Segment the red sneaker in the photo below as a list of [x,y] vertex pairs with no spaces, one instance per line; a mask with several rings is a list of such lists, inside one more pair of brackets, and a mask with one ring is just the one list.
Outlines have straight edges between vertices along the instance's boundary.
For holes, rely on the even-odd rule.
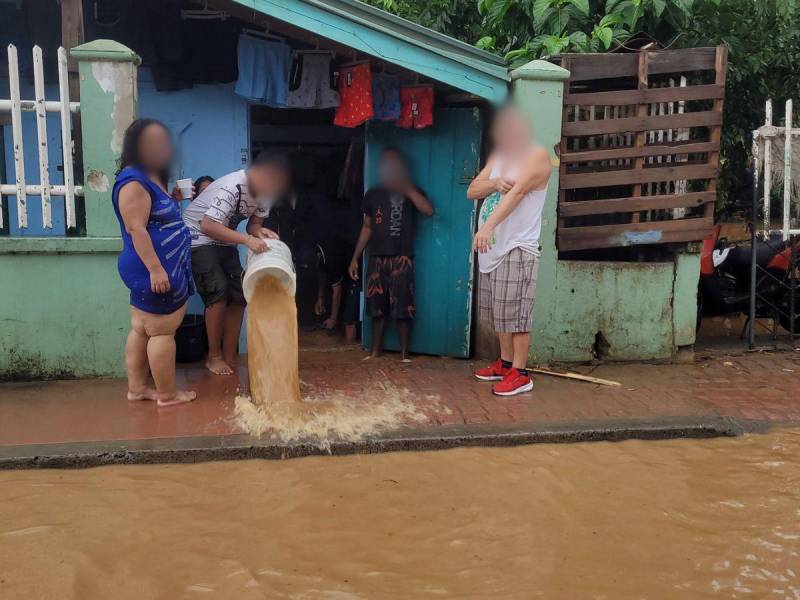
[[503,367],[501,359],[498,359],[488,366],[477,370],[474,372],[474,376],[479,380],[484,381],[501,381],[509,370],[510,369]]
[[515,368],[510,368],[501,381],[492,386],[492,390],[493,394],[501,396],[511,396],[530,391],[533,389],[533,381],[529,375],[523,375]]

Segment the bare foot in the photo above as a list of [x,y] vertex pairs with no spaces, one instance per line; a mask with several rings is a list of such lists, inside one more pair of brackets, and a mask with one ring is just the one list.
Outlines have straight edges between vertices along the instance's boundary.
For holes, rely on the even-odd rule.
[[196,394],[194,391],[180,390],[174,394],[168,395],[160,395],[157,401],[158,407],[165,407],[188,403],[196,399]]
[[158,400],[158,395],[155,389],[147,387],[140,393],[128,392],[127,395],[127,399],[130,401],[154,401]]
[[412,361],[410,358],[404,357],[402,359],[401,357],[401,362],[404,363],[411,363]]
[[208,370],[217,375],[229,375],[233,374],[233,369],[221,358],[209,357],[205,365]]

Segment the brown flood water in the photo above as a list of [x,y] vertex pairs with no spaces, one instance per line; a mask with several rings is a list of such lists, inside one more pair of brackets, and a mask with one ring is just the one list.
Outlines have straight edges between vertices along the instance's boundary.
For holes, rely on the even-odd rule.
[[660,599],[671,598],[800,598],[800,429],[730,439],[543,445],[509,448],[467,448],[448,451],[179,465],[107,467],[80,471],[0,472],[0,598],[116,599],[267,598],[315,599],[528,598]]
[[248,308],[247,329],[250,396],[239,395],[236,399],[236,420],[243,429],[256,436],[267,434],[287,442],[301,439],[326,448],[332,439],[355,441],[378,431],[397,427],[401,424],[424,420],[425,416],[417,412],[412,395],[408,390],[391,389],[377,381],[374,390],[365,389],[365,394],[373,398],[375,402],[365,403],[339,394],[321,393],[317,390],[304,390],[302,397],[299,375],[297,319],[295,301],[275,279],[268,277],[259,281]]

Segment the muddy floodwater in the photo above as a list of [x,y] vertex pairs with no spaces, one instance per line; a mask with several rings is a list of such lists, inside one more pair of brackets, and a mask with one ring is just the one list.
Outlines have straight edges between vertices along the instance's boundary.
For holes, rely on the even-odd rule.
[[511,448],[468,448],[449,451],[179,465],[106,467],[87,470],[0,472],[0,598],[114,599],[191,598],[273,599],[562,598],[626,599],[631,598],[800,598],[800,430],[789,429],[740,438],[531,446]]

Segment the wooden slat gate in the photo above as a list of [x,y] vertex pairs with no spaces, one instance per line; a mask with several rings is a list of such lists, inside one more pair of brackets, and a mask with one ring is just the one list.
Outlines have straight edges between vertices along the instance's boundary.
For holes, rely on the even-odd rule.
[[712,225],[719,164],[720,139],[727,58],[726,47],[616,54],[570,54],[561,56],[561,65],[572,72],[565,85],[562,138],[559,149],[561,160],[559,202],[558,244],[559,252],[650,244],[699,241],[707,236]]

